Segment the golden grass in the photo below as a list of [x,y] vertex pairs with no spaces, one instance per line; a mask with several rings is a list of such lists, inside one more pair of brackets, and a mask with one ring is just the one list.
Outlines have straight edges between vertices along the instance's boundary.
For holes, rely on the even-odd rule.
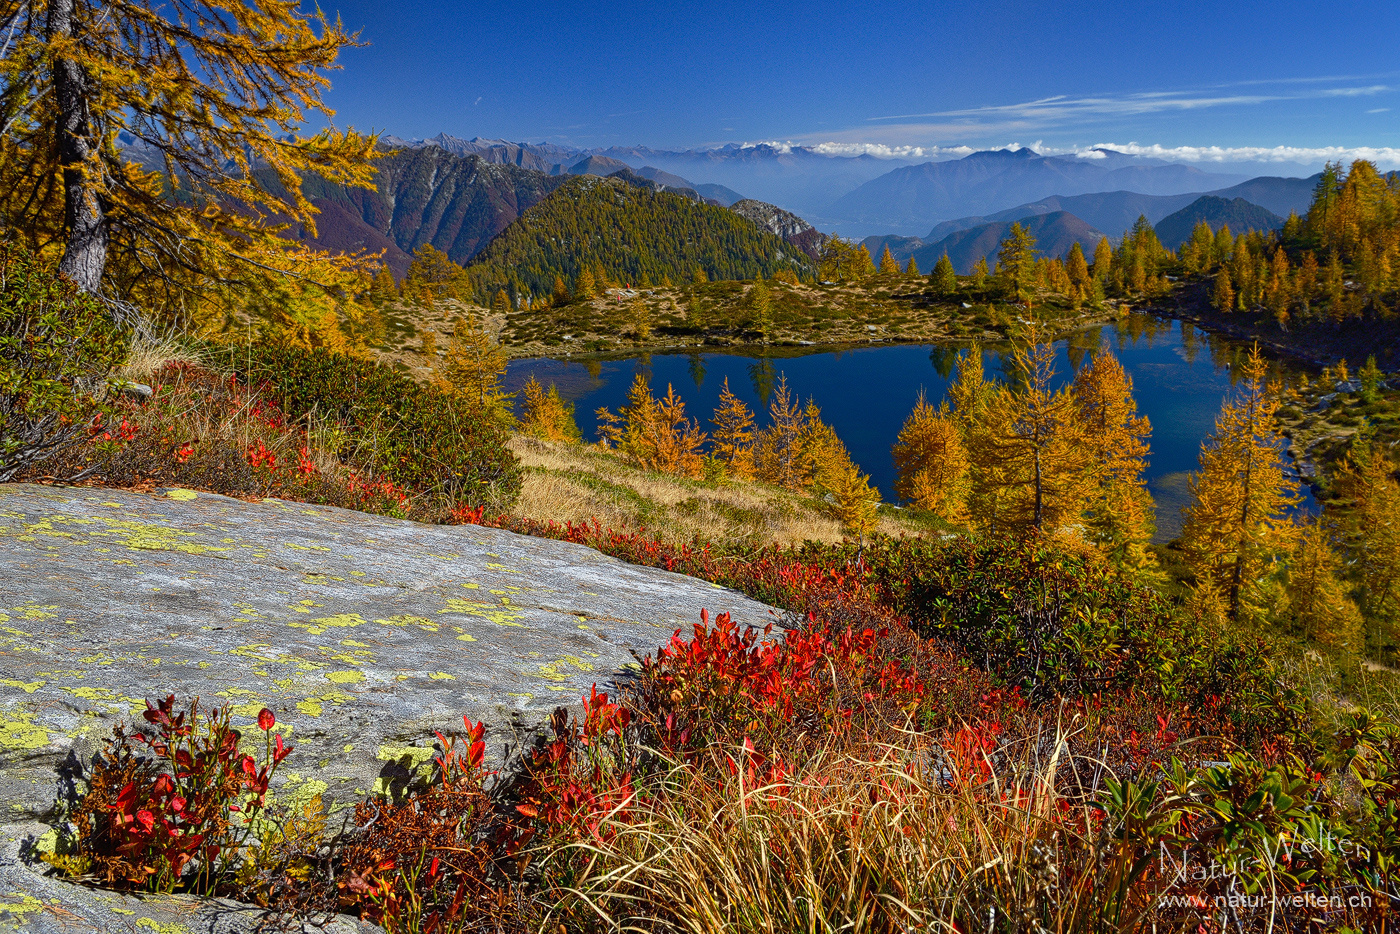
[[120,379],[145,384],[157,373],[170,364],[182,363],[194,366],[206,366],[206,361],[186,344],[167,337],[155,337],[139,336],[133,342],[128,352],[127,362],[114,374]]
[[[843,537],[841,525],[829,514],[827,505],[812,497],[752,482],[734,481],[707,483],[638,469],[612,453],[590,445],[553,443],[517,434],[509,444],[525,468],[523,491],[514,513],[528,519],[585,522],[597,518],[602,525],[620,531],[645,529],[660,540],[676,543],[690,542],[698,536],[713,541],[739,540],[792,546],[807,540],[838,543]],[[894,535],[918,530],[898,514],[881,514],[879,531]]]
[[774,776],[761,767],[750,772],[743,750],[711,750],[740,768],[678,766],[664,784],[668,792],[600,824],[592,838],[547,856],[573,860],[577,866],[569,892],[554,909],[556,917],[615,931],[684,931],[692,934],[808,932],[1003,931],[1139,931],[1153,896],[1123,884],[1132,872],[1132,848],[1088,830],[1095,818],[1073,776],[1095,774],[1095,762],[1069,769],[1064,732],[1049,728],[1022,744],[1006,777],[985,782],[972,762],[970,781],[935,742],[919,737],[873,761],[828,750],[814,756],[794,774]]

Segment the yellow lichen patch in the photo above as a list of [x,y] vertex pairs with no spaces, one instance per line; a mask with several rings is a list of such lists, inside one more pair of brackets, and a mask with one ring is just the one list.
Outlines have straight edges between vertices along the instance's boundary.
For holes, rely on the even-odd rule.
[[407,757],[411,762],[410,771],[414,770],[433,757],[435,750],[431,747],[405,746],[385,744],[379,747],[376,756],[381,761],[398,762]]
[[176,488],[168,490],[164,493],[168,498],[180,501],[191,501],[198,498],[198,493],[192,490]]
[[475,637],[469,633],[468,633],[461,627],[454,627],[452,628],[458,633],[457,640],[467,642],[473,642],[477,641]]
[[554,662],[540,665],[538,669],[538,673],[533,675],[552,681],[567,681],[570,676],[566,671],[567,666],[571,666],[583,672],[590,672],[595,670],[595,666],[575,656],[567,655]]
[[[54,618],[57,614],[53,612],[60,608],[56,605],[40,605],[32,603],[9,609],[9,613],[14,614],[20,618],[36,621]],[[32,635],[29,633],[8,629],[4,631],[19,635]]]
[[480,584],[473,582],[468,582],[461,585],[463,588],[472,589],[479,589]]
[[366,572],[357,570],[352,570],[349,572],[352,576],[361,577],[367,576]]
[[112,536],[130,550],[174,551],[194,555],[214,554],[229,550],[184,540],[196,537],[195,533],[156,524],[98,517],[98,521],[108,526],[107,530],[94,531],[93,536]]
[[321,654],[326,658],[354,665],[359,665],[373,660],[373,652],[369,650],[353,650],[348,652],[333,653],[322,647]]
[[136,927],[150,930],[155,934],[190,934],[189,929],[183,925],[173,923],[163,924],[147,917],[139,919],[136,923]]
[[439,612],[446,613],[458,613],[481,618],[499,625],[524,628],[522,624],[513,621],[524,618],[524,614],[500,608],[490,604],[478,603],[457,599],[448,599],[446,608]]
[[0,680],[0,684],[21,689],[31,694],[47,683],[42,680],[28,683],[15,679]]
[[[310,635],[319,635],[331,628],[351,628],[366,624],[368,620],[356,613],[348,613],[305,621],[293,620],[288,622],[289,626],[306,630]],[[306,613],[310,610],[301,610]]]
[[291,548],[296,550],[309,551],[329,551],[330,547],[315,545],[307,546],[292,542],[284,542],[285,547]]
[[343,684],[357,683],[364,681],[364,673],[357,671],[336,671],[325,674],[326,679],[334,683]]
[[402,627],[412,625],[429,632],[437,632],[441,629],[437,623],[429,619],[418,616],[404,614],[385,618],[376,619],[374,622],[381,625],[396,626]]
[[315,698],[308,698],[305,700],[301,701],[296,704],[297,709],[303,713],[315,717],[319,717],[323,710],[322,704]]
[[34,714],[25,712],[0,713],[0,748],[12,750],[37,750],[50,744],[50,735],[47,731],[33,724]]
[[369,648],[369,644],[347,639],[340,642],[341,645],[345,646],[361,648]]
[[45,909],[44,903],[35,897],[19,891],[9,893],[9,897],[17,897],[19,902],[0,901],[0,912],[6,912],[15,917],[27,925],[26,915]]
[[444,672],[434,672],[429,674],[429,678],[433,680],[455,680],[455,676]]
[[510,573],[520,573],[519,571],[501,564],[488,562],[486,567],[490,569]]

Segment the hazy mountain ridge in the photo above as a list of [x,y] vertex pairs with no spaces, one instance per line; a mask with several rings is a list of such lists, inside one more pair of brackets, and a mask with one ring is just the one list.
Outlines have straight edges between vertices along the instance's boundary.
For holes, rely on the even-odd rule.
[[1058,156],[1041,156],[1030,149],[982,151],[950,162],[930,162],[894,169],[835,200],[826,213],[845,220],[889,227],[919,228],[947,218],[1001,211],[1002,205],[1029,202],[1048,197],[1076,195],[1113,190],[1127,190],[1146,195],[1164,195],[1213,190],[1244,178],[1206,173],[1191,166],[1124,163],[1128,157],[1093,159]]
[[1072,196],[1053,196],[983,216],[964,217],[939,223],[922,239],[926,242],[936,241],[954,232],[987,223],[1016,220],[1037,214],[1068,210],[1096,228],[1109,232],[1111,239],[1116,239],[1142,215],[1154,224],[1206,194],[1230,200],[1239,197],[1281,216],[1306,213],[1319,175],[1304,178],[1259,177],[1228,188],[1207,192],[1191,192],[1173,195],[1150,195],[1127,191],[1098,192]]
[[986,259],[989,266],[994,265],[999,244],[1009,233],[1012,223],[1019,222],[1036,238],[1036,248],[1042,255],[1058,257],[1065,255],[1076,241],[1089,257],[1104,234],[1071,213],[1060,211],[1009,220],[989,222],[954,231],[932,243],[916,237],[872,236],[861,242],[877,258],[887,246],[895,259],[904,264],[912,257],[922,272],[928,273],[946,251],[959,274],[968,274],[979,259]]

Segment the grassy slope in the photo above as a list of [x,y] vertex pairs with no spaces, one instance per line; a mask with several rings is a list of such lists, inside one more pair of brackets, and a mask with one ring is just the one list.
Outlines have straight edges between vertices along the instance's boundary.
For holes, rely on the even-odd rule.
[[[651,536],[679,545],[699,537],[716,542],[746,541],[756,545],[771,543],[790,545],[809,540],[838,543],[843,537],[841,526],[818,499],[758,483],[738,481],[715,482],[699,481],[639,469],[594,446],[557,444],[516,435],[510,445],[525,467],[524,489],[514,513],[529,519],[586,522],[596,518],[605,528],[623,531],[646,529]],[[930,529],[927,522],[903,510],[886,507],[881,510],[880,531],[892,535],[913,534]]]

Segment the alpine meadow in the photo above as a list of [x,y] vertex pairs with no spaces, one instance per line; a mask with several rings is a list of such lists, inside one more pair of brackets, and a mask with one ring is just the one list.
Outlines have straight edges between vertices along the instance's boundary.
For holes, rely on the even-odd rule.
[[1400,170],[1391,10],[1322,18],[1299,2],[1201,11],[1132,4],[1049,11],[1015,0],[874,13],[837,4],[589,8],[262,0],[0,0],[0,798],[0,931],[318,930],[394,934],[905,934],[1248,934],[1396,931],[1400,910]]

